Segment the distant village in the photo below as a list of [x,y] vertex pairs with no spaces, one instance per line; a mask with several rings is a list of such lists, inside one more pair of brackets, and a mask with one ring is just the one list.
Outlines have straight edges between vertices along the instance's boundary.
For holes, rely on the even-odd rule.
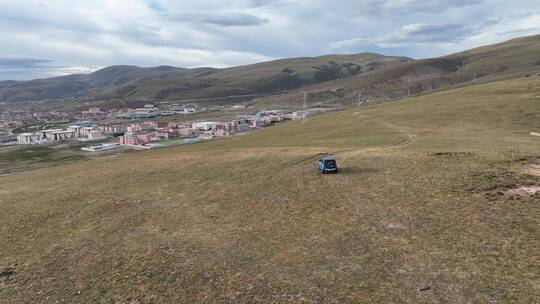
[[[112,149],[122,146],[145,149],[162,147],[199,141],[216,137],[222,137],[245,133],[257,129],[263,128],[282,121],[302,119],[308,115],[308,111],[301,111],[289,113],[277,110],[258,112],[252,115],[240,115],[236,118],[229,121],[195,121],[187,123],[165,122],[150,121],[154,117],[180,114],[190,114],[199,113],[207,109],[194,105],[176,105],[172,104],[165,109],[158,109],[150,105],[137,109],[131,109],[115,112],[115,118],[128,120],[136,119],[140,122],[101,125],[91,119],[81,119],[65,129],[56,128],[23,133],[17,135],[17,143],[21,145],[27,145],[57,143],[76,141],[87,142],[98,141],[101,143],[81,148],[85,151],[92,152]],[[102,118],[105,112],[95,106],[84,112],[86,118]]]
[[[97,121],[108,118],[129,119],[145,119],[183,114],[183,115],[198,114],[209,110],[205,107],[202,107],[196,104],[186,104],[171,102],[161,102],[156,105],[152,104],[148,104],[141,108],[109,109],[105,109],[93,106],[87,110],[70,112],[42,109],[38,104],[22,104],[24,105],[5,103],[0,103],[0,129],[15,129],[20,127],[44,124],[50,124],[60,121],[68,121],[74,117]],[[215,110],[222,110],[218,106]]]

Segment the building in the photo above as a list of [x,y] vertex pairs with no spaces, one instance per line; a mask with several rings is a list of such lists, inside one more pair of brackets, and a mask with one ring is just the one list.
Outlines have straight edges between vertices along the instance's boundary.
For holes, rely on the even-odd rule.
[[97,140],[105,138],[102,133],[98,130],[92,130],[88,135],[88,140]]
[[112,126],[101,126],[97,129],[103,133],[120,133],[125,132],[127,128],[124,126],[118,125],[114,125]]
[[240,123],[242,124],[237,124],[235,127],[235,131],[238,132],[245,132],[250,130],[251,128],[250,124],[244,123]]
[[126,132],[123,136],[119,136],[118,139],[120,145],[139,145],[139,143],[138,139],[136,135],[132,133]]
[[306,118],[308,115],[308,111],[295,111],[297,112],[293,112],[291,118],[292,116],[292,120],[297,120]]
[[74,129],[69,130],[57,129],[51,129],[47,130],[42,130],[35,133],[25,133],[17,135],[17,142],[20,144],[30,144],[45,143],[53,141],[59,141],[59,142],[71,140],[77,138],[77,133]]
[[268,123],[266,121],[262,120],[253,120],[251,123],[251,127],[254,128],[262,128],[268,126]]
[[[137,134],[129,132],[126,132],[123,136],[119,136],[118,139],[120,145],[143,145],[148,143],[152,141],[160,140],[160,138],[157,133],[156,132],[148,133]],[[167,135],[159,134],[159,135],[164,136],[168,136],[168,132]]]
[[196,107],[192,106],[185,106],[183,109],[182,113],[185,114],[193,114],[197,112],[197,111]]
[[212,130],[213,127],[219,123],[215,122],[196,122],[198,123],[193,123],[192,126],[193,129],[198,129],[202,131],[207,131]]
[[22,133],[17,136],[17,143],[20,144],[34,144],[39,142],[40,138],[38,134],[32,133]]
[[79,137],[88,137],[90,133],[92,133],[94,131],[94,127],[82,127],[79,132]]
[[71,131],[67,131],[62,130],[54,132],[53,132],[50,140],[53,141],[65,141],[70,140],[75,138],[75,132]]
[[180,129],[176,129],[176,133],[178,136],[185,137],[189,137],[193,135],[193,130],[190,128],[178,128]]
[[231,124],[227,123],[217,123],[212,129],[214,133],[214,136],[221,137],[226,136],[231,134]]
[[103,111],[98,107],[90,107],[88,111],[84,111],[81,113],[88,115],[96,115],[103,114]]
[[230,110],[231,109],[232,110],[236,110],[245,109],[246,107],[246,105],[240,104],[239,105],[235,105],[231,106]]
[[153,134],[156,135],[151,138],[152,141],[159,140],[166,140],[170,138],[170,136],[168,132],[164,131],[157,131]]
[[78,137],[81,135],[81,131],[82,127],[77,125],[72,125],[74,126],[70,126],[66,129],[69,131],[71,131],[75,133],[77,138]]
[[55,139],[55,135],[53,134],[57,132],[64,131],[61,129],[51,129],[47,130],[42,130],[38,132],[40,139],[52,141],[56,140]]

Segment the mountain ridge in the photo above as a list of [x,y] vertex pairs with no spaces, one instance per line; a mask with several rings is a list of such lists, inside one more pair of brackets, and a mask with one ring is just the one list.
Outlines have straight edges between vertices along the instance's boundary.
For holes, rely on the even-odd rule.
[[109,66],[89,74],[79,74],[26,81],[0,82],[0,100],[9,101],[31,101],[77,97],[85,97],[105,99],[116,98],[153,99],[177,98],[181,95],[192,98],[209,97],[220,97],[237,94],[267,93],[270,91],[295,89],[304,85],[333,80],[380,68],[386,65],[401,62],[410,59],[403,57],[386,56],[372,53],[360,53],[362,54],[327,55],[316,57],[305,57],[282,59],[242,66],[220,69],[207,67],[195,68],[182,68],[169,66],[147,67],[140,67],[129,65],[121,65]]
[[[310,92],[317,92],[339,87],[346,88],[345,96],[336,96],[332,99],[324,100],[328,103],[352,104],[360,101],[389,100],[400,99],[408,96],[424,94],[437,90],[509,79],[513,79],[536,75],[540,72],[540,35],[533,35],[514,39],[499,43],[476,48],[436,58],[421,59],[395,64],[372,72],[309,86],[301,89]],[[269,97],[259,101],[260,103],[289,105],[301,102],[301,92],[294,92],[285,96]],[[311,102],[320,102],[316,99]]]
[[286,104],[298,102],[300,90],[313,91],[342,87],[346,89],[345,96],[334,96],[342,103],[352,103],[360,100],[397,99],[412,95],[422,94],[430,91],[479,82],[486,82],[523,77],[540,73],[540,34],[517,38],[500,43],[483,46],[440,57],[415,60],[407,57],[389,56],[374,53],[340,54],[280,59],[247,65],[220,69],[207,67],[193,68],[181,68],[169,66],[143,67],[128,65],[109,66],[89,74],[72,75],[26,81],[0,81],[0,100],[9,102],[50,100],[83,97],[88,100],[111,100],[146,101],[218,98],[230,96],[291,92],[264,99]]

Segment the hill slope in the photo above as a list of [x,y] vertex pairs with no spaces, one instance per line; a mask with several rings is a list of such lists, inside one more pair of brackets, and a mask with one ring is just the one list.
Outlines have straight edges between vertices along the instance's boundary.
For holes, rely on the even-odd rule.
[[[360,101],[366,101],[396,99],[408,96],[428,93],[435,90],[507,79],[519,78],[540,73],[540,35],[509,40],[503,43],[486,46],[438,58],[419,60],[389,66],[376,71],[347,78],[306,87],[301,90],[316,92],[327,90],[337,87],[344,87],[346,91],[345,95],[338,98],[322,100],[311,98],[311,102],[323,102],[330,103],[334,102],[354,104]],[[272,104],[280,103],[288,105],[301,102],[302,91],[284,96],[270,97],[258,102]]]
[[87,75],[74,75],[20,82],[0,82],[0,100],[10,101],[58,99],[81,96],[106,99],[117,98],[146,100],[163,99],[221,97],[230,95],[263,93],[294,89],[309,84],[318,83],[359,74],[406,60],[406,58],[382,56],[377,54],[364,53],[355,55],[333,55],[310,58],[297,58],[280,60],[244,66],[223,69],[205,68],[188,69],[165,66],[152,68],[141,68],[133,66],[111,66]]
[[[540,211],[537,196],[515,198],[499,192],[517,185],[540,185],[540,178],[521,174],[519,166],[540,157],[540,140],[527,132],[540,129],[540,80],[531,78],[468,87],[412,98],[406,102],[390,103],[321,115],[304,124],[295,122],[278,125],[252,134],[181,147],[143,152],[0,177],[0,298],[12,303],[42,302],[195,303],[267,303],[272,302],[347,303],[534,303],[539,302]],[[342,173],[330,176],[318,174],[314,163],[323,151],[336,154]]]
[[[377,72],[365,77],[356,77],[345,82],[359,90],[365,88],[368,92],[379,85],[383,87],[388,97],[405,96],[408,89],[412,95],[457,85],[463,85],[507,79],[520,78],[540,72],[540,35],[510,40],[501,44],[490,45],[467,51],[438,58],[415,61],[408,64],[402,64],[387,68],[383,73]],[[380,87],[377,91],[381,92]]]
[[[142,68],[131,66],[117,66],[109,67],[88,75],[75,75],[22,82],[0,82],[0,100],[11,101],[58,99],[83,96],[91,99],[160,100],[207,98],[288,91],[298,89],[313,91],[327,90],[338,87],[346,87],[345,96],[333,97],[314,101],[355,103],[361,100],[394,99],[451,87],[522,77],[540,72],[540,34],[513,40],[442,57],[415,61],[402,57],[390,57],[369,53],[350,55],[331,55],[312,58],[301,58],[285,59],[245,66],[222,69],[205,68],[191,69],[168,67]],[[301,102],[301,92],[266,99],[262,102],[288,104]]]

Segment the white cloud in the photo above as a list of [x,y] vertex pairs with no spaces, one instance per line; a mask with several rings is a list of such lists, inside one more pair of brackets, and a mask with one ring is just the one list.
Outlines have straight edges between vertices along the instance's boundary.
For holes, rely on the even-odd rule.
[[449,10],[450,9],[464,7],[482,3],[484,0],[432,0],[428,1],[408,0],[360,0],[359,3],[364,7],[366,12],[384,14],[395,14],[412,13],[423,12],[436,13]]
[[86,74],[94,72],[102,68],[103,67],[94,67],[74,66],[70,66],[72,67],[67,67],[57,68],[52,70],[48,72],[49,75],[54,76],[62,76],[74,74]]
[[[410,0],[353,0],[347,1],[313,0],[201,0],[197,1],[129,0],[70,1],[66,0],[1,0],[0,8],[0,56],[17,56],[29,58],[44,58],[50,61],[23,68],[5,67],[0,72],[0,79],[12,77],[29,78],[73,71],[91,71],[91,67],[124,64],[144,66],[171,65],[188,67],[203,66],[219,67],[251,63],[275,58],[320,55],[329,52],[361,52],[368,51],[415,57],[436,56],[518,36],[540,33],[540,3],[536,0],[434,0],[430,1]],[[16,69],[17,73],[5,71]]]

